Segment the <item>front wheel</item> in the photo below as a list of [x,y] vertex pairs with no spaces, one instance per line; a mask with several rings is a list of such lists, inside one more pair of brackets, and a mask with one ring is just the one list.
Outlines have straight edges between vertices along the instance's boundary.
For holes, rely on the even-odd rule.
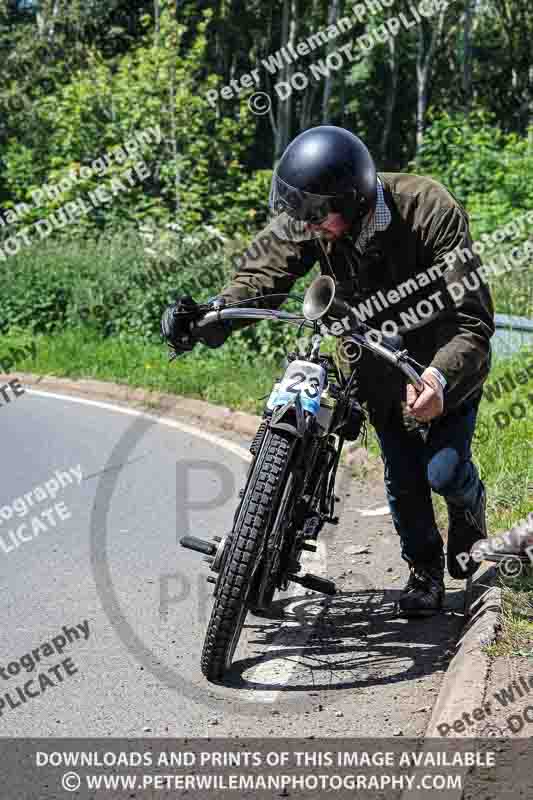
[[250,606],[249,597],[256,578],[255,572],[258,567],[264,544],[280,514],[280,506],[287,503],[287,482],[290,475],[291,456],[295,441],[288,433],[267,431],[264,444],[255,462],[232,534],[230,549],[221,574],[204,644],[201,660],[202,672],[208,680],[219,681],[230,666]]

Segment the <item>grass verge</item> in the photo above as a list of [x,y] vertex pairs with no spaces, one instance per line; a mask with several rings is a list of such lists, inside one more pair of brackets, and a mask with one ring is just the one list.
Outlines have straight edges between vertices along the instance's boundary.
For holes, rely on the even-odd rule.
[[[253,413],[260,413],[266,401],[259,399],[269,393],[279,369],[274,365],[250,358],[246,353],[237,354],[234,348],[223,347],[212,351],[204,346],[198,346],[194,352],[168,363],[167,348],[162,344],[151,344],[140,340],[112,338],[103,339],[89,329],[70,329],[61,334],[35,336],[36,356],[17,361],[16,368],[23,371],[77,379],[82,377],[113,381],[139,387],[193,397]],[[13,335],[4,338],[0,347],[0,358],[12,348],[27,346],[28,336]]]

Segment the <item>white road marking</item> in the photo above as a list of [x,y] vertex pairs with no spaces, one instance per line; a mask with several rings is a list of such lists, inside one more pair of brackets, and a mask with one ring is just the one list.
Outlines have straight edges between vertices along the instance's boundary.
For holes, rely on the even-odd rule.
[[391,514],[390,509],[388,505],[386,506],[381,506],[375,509],[354,509],[362,516],[366,517],[383,516],[387,516]]
[[180,430],[208,441],[233,453],[249,463],[253,460],[250,452],[242,447],[221,437],[167,417],[161,417],[142,411],[119,406],[109,403],[82,398],[31,389],[26,389],[28,393],[38,396],[46,397],[104,409],[130,416],[140,417],[173,428]]
[[[274,640],[265,651],[261,661],[248,675],[246,679],[253,683],[270,683],[286,686],[297,664],[297,660],[314,630],[316,623],[324,613],[327,607],[321,607],[315,614],[317,621],[312,624],[307,623],[305,630],[302,629],[302,623],[296,619],[288,619],[282,622]],[[316,540],[317,549],[315,553],[305,552],[302,556],[302,574],[309,572],[322,577],[326,577],[327,561],[327,552],[324,541]],[[287,594],[294,598],[283,610],[286,615],[292,614],[295,608],[304,601],[308,602],[321,596],[317,593],[305,598],[306,589],[299,584],[295,584]],[[292,627],[300,628],[300,645],[298,652],[291,654],[291,658],[285,658],[283,650],[287,646],[286,637],[286,631]],[[254,690],[253,698],[254,702],[274,703],[278,698],[281,690],[274,689]],[[271,658],[271,653],[278,651],[278,657]],[[283,599],[286,593],[279,593],[279,599]],[[306,610],[306,616],[310,616],[311,612]]]

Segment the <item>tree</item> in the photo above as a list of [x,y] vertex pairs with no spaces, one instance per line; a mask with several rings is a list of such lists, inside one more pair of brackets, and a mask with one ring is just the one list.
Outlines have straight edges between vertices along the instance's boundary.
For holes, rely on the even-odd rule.
[[[330,71],[325,78],[323,91],[321,115],[322,121],[325,124],[330,121],[330,102],[332,91],[332,87],[333,81],[332,72]],[[328,26],[336,24],[340,14],[340,0],[332,0],[329,7],[328,20]],[[333,40],[330,40],[328,48],[328,55],[332,49],[333,51]]]
[[438,13],[435,19],[429,20],[423,19],[417,26],[417,53],[416,66],[417,88],[416,133],[417,153],[423,142],[429,98],[430,85],[434,56],[443,31],[445,12],[445,8]]

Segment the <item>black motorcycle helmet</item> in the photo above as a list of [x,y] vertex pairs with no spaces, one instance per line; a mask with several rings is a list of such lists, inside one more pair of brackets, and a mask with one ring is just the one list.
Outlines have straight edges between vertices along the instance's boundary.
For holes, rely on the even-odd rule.
[[344,219],[351,224],[358,222],[370,211],[375,209],[377,198],[377,175],[374,162],[364,143],[350,131],[340,127],[326,125],[312,128],[298,135],[286,148],[272,177],[269,204],[270,210],[276,214],[285,212],[293,219],[308,223],[320,224],[331,213],[341,213]]

